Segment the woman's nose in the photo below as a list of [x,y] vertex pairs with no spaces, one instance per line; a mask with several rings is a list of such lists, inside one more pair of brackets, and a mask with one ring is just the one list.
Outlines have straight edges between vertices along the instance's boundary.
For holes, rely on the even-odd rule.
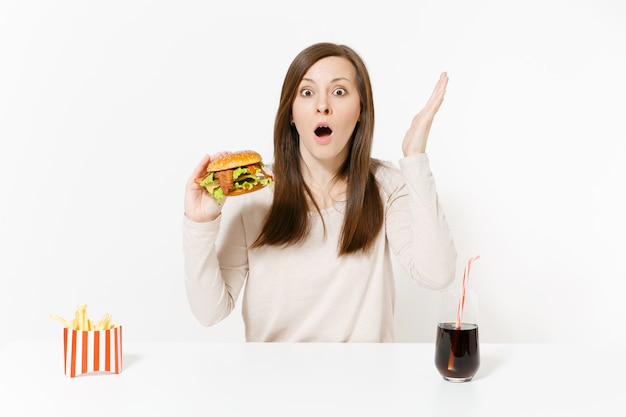
[[327,103],[323,102],[325,103],[319,103],[319,104],[317,108],[317,113],[323,114],[326,115],[330,114],[330,109],[327,104]]

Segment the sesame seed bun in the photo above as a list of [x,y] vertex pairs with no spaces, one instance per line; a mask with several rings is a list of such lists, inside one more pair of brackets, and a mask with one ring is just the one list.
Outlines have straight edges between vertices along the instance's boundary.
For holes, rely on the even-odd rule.
[[240,151],[234,152],[218,158],[210,162],[207,168],[207,172],[215,172],[223,170],[235,168],[243,166],[252,165],[262,161],[261,155],[255,151],[249,150],[244,150]]

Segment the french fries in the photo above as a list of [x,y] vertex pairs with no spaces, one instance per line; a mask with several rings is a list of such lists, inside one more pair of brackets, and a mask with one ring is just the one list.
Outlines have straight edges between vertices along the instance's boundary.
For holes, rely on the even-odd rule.
[[84,305],[78,305],[73,318],[74,319],[68,320],[56,314],[51,314],[50,318],[60,322],[66,327],[73,330],[92,331],[109,330],[118,326],[117,321],[113,321],[111,313],[105,313],[102,319],[95,324],[87,317],[87,304]]

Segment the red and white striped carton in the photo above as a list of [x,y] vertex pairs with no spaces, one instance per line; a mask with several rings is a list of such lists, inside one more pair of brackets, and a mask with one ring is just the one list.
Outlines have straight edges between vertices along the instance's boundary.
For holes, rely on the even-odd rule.
[[66,327],[63,329],[64,349],[64,367],[65,375],[72,377],[86,373],[102,371],[118,374],[122,369],[122,326],[117,326],[108,330],[90,331],[85,331],[70,329]]

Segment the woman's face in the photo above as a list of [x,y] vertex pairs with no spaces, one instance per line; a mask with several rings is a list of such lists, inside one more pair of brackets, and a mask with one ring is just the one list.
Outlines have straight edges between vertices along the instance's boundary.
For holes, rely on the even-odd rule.
[[300,139],[300,152],[304,161],[309,167],[321,164],[336,170],[346,159],[349,149],[349,142],[360,115],[360,99],[356,82],[356,71],[350,61],[341,57],[328,57],[320,60],[310,67],[299,84],[298,92],[292,106],[293,122],[298,132]]

